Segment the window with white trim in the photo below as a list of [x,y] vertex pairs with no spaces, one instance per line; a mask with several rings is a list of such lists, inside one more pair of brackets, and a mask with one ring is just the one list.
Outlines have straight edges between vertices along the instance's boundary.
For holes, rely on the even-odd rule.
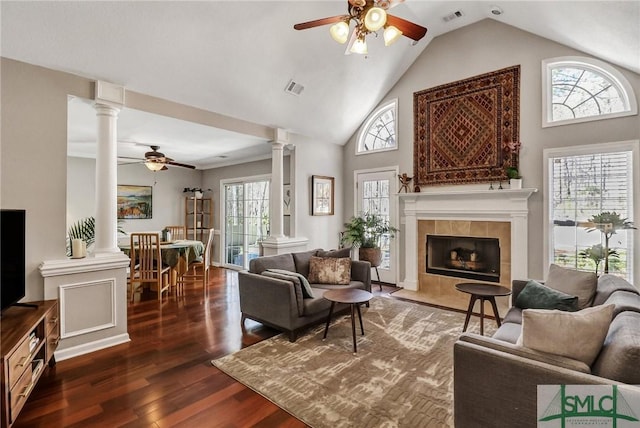
[[[562,266],[585,271],[604,273],[606,248],[609,252],[608,273],[620,276],[632,281],[634,262],[634,235],[637,231],[624,227],[639,223],[634,221],[634,171],[633,167],[634,153],[639,147],[626,144],[616,147],[616,143],[611,143],[607,150],[591,151],[586,147],[552,150],[545,154],[548,160],[549,253],[549,262]],[[612,235],[614,225],[609,222],[611,218],[619,218]],[[599,222],[599,218],[607,218],[606,222]],[[604,237],[609,231],[609,238]]]
[[563,57],[543,61],[543,127],[552,126],[611,118],[637,114],[637,105],[632,87],[624,76],[613,67],[601,61],[590,58],[576,57]]
[[397,133],[397,98],[380,107],[369,116],[361,130],[358,136],[356,150],[356,154],[370,153],[397,149],[397,141],[396,137]]

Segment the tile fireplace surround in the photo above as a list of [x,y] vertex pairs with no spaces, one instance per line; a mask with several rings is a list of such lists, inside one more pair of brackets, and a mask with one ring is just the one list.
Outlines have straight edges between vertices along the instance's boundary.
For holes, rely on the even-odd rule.
[[[401,221],[405,229],[405,274],[404,279],[399,285],[406,290],[419,292],[424,300],[430,303],[462,309],[466,309],[469,297],[455,290],[454,285],[459,282],[475,282],[462,278],[455,278],[426,272],[426,234],[499,238],[501,250],[500,262],[501,266],[500,284],[510,288],[511,278],[527,278],[528,246],[528,197],[538,189],[504,189],[502,190],[449,190],[427,191],[420,193],[399,193],[401,216]],[[509,298],[504,298],[499,301],[501,315],[508,305]]]

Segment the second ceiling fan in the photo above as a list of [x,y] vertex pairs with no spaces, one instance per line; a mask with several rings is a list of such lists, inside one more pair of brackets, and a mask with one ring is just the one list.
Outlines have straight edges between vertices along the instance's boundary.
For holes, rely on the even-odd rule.
[[[330,33],[333,39],[339,43],[344,44],[349,40],[346,54],[350,52],[364,54],[368,53],[365,36],[384,28],[383,36],[386,46],[390,45],[401,36],[407,37],[417,42],[426,34],[427,29],[417,24],[387,13],[388,9],[402,2],[404,0],[348,0],[348,14],[324,18],[293,25],[295,30],[302,30],[330,24],[334,24],[330,29]],[[355,27],[349,38],[351,21],[355,23]]]
[[[149,170],[155,171],[168,170],[167,165],[174,166],[182,167],[191,169],[195,169],[196,167],[192,165],[177,162],[170,158],[165,156],[165,154],[158,151],[160,147],[155,145],[150,145],[151,151],[146,152],[144,156],[144,160],[140,159]],[[121,157],[119,158],[126,159],[133,159],[135,158]]]

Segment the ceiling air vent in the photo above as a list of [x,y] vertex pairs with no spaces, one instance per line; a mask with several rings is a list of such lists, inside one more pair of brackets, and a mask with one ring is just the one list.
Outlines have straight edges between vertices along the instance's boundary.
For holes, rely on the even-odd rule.
[[458,10],[458,11],[453,12],[443,18],[444,22],[448,22],[453,20],[456,19],[460,18],[464,15],[462,11]]
[[304,86],[292,80],[290,80],[287,85],[284,91],[293,95],[299,96],[304,89]]

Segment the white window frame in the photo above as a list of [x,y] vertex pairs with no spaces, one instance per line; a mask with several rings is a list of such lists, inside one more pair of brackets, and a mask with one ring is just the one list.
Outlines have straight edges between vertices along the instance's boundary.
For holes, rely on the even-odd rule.
[[[363,155],[389,151],[398,150],[398,99],[396,98],[384,103],[368,116],[368,117],[359,131],[355,146],[355,155]],[[382,113],[390,108],[390,107],[394,109],[394,127],[395,141],[396,143],[394,147],[385,148],[370,150],[361,150],[363,140],[372,124]]]
[[[567,56],[548,59],[542,61],[542,127],[549,127],[608,119],[629,116],[638,114],[637,101],[632,87],[626,78],[616,69],[610,65],[604,62],[593,58],[573,56]],[[572,66],[589,70],[602,75],[611,81],[617,88],[625,105],[625,111],[571,119],[553,121],[552,90],[552,70],[560,66]]]
[[[626,151],[632,151],[632,177],[631,182],[635,184],[632,195],[632,215],[630,219],[637,228],[640,223],[640,184],[640,167],[640,140],[628,140],[630,141],[613,142],[548,149],[543,149],[543,187],[544,191],[543,206],[543,250],[546,263],[544,267],[544,277],[547,277],[549,265],[553,262],[553,252],[550,246],[553,229],[551,225],[550,196],[550,177],[549,162],[552,158]],[[632,233],[633,244],[632,253],[632,266],[630,277],[631,282],[640,275],[640,228]]]

